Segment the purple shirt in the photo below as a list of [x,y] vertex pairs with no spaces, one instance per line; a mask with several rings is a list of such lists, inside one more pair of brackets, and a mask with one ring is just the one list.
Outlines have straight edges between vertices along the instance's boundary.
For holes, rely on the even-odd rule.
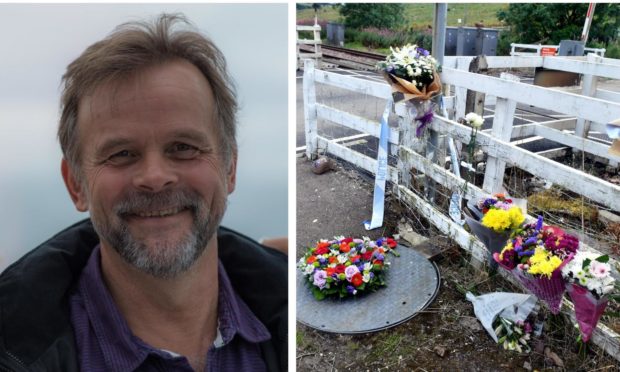
[[[100,249],[98,245],[94,250],[78,281],[77,290],[70,298],[71,318],[77,345],[80,369],[86,371],[126,372],[131,371],[193,371],[187,359],[182,356],[174,356],[168,352],[151,347],[132,333],[115,303],[102,278],[100,264]],[[219,289],[218,306],[218,334],[214,344],[208,349],[206,371],[266,371],[258,343],[272,338],[265,326],[261,323],[237,294],[232,287],[222,263],[218,262]]]

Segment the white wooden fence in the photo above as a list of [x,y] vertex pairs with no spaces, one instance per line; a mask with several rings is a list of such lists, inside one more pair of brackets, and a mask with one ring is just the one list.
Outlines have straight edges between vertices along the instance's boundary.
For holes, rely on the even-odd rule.
[[[486,248],[463,228],[448,217],[446,211],[442,211],[411,190],[408,177],[411,167],[450,190],[465,190],[464,198],[477,200],[501,189],[506,164],[510,164],[589,198],[615,211],[620,211],[620,187],[511,144],[509,138],[527,133],[551,137],[555,141],[581,147],[599,146],[601,155],[603,148],[586,138],[578,138],[560,130],[561,125],[550,123],[512,128],[516,104],[524,103],[566,114],[594,123],[605,123],[620,117],[620,103],[603,99],[528,85],[517,81],[513,75],[505,74],[500,78],[469,73],[460,69],[472,58],[458,57],[451,61],[447,60],[441,75],[442,84],[454,85],[455,96],[444,100],[456,113],[456,117],[464,116],[464,97],[468,89],[484,92],[497,97],[493,127],[489,133],[479,132],[475,142],[489,157],[482,189],[469,184],[465,187],[465,181],[431,160],[428,155],[412,150],[421,148],[420,141],[415,138],[412,120],[403,104],[396,104],[395,111],[399,119],[399,129],[391,128],[388,141],[398,153],[398,167],[388,167],[388,180],[392,182],[395,194],[404,202],[430,221],[480,262],[485,262],[487,255]],[[379,123],[317,102],[315,84],[325,84],[363,95],[387,99],[392,92],[387,84],[314,69],[314,62],[306,59],[303,82],[306,141],[306,155],[312,160],[319,150],[330,153],[372,173],[376,171],[376,160],[325,137],[317,132],[317,121],[321,119],[378,137],[380,132]],[[489,68],[514,62],[522,67],[549,64],[567,69],[575,69],[593,76],[605,76],[619,78],[618,71],[603,61],[553,61],[540,57],[507,57],[489,63]],[[471,129],[452,120],[436,115],[429,129],[464,143],[470,142]],[[620,361],[620,336],[601,323],[592,336],[592,341]],[[565,301],[565,313],[575,321],[571,302]],[[511,276],[500,270],[507,279],[513,281]],[[584,244],[582,249],[595,250]]]
[[[298,67],[302,67],[300,65],[304,59],[311,58],[315,60],[318,65],[322,57],[321,46],[322,42],[320,37],[321,29],[321,25],[316,24],[312,26],[297,25],[296,27],[297,43],[296,41],[297,55]],[[301,52],[300,47],[302,44],[306,45],[310,45],[314,46],[314,52],[312,53]],[[299,37],[299,31],[308,31],[312,32],[312,39],[304,39]]]

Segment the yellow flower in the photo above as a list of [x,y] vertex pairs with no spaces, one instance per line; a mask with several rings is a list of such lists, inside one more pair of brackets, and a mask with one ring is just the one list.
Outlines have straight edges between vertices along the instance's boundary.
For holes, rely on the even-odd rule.
[[511,227],[513,229],[515,229],[521,225],[525,220],[525,218],[522,213],[520,208],[516,206],[512,206],[508,211],[509,217],[510,215]]
[[562,260],[558,257],[548,252],[542,247],[537,247],[534,254],[530,258],[529,262],[530,266],[528,273],[535,275],[539,274],[542,275],[546,275],[549,279],[553,272],[562,264]]
[[483,226],[487,227],[495,231],[501,232],[506,230],[511,227],[511,219],[508,211],[503,210],[499,209],[491,209],[484,215],[481,222]]

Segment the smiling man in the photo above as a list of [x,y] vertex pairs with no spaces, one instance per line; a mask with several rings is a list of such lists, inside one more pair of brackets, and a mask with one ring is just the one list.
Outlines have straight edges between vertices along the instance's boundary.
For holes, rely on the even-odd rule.
[[62,114],[58,133],[64,156],[61,166],[62,176],[77,210],[90,212],[91,218],[66,229],[9,267],[0,278],[0,370],[23,371],[39,370],[54,371],[277,371],[286,369],[287,309],[286,256],[219,225],[225,212],[227,196],[234,190],[237,153],[235,134],[236,93],[226,71],[224,56],[210,40],[193,30],[176,28],[184,17],[163,15],[153,23],[123,24],[107,38],[91,46],[68,67],[63,79]]

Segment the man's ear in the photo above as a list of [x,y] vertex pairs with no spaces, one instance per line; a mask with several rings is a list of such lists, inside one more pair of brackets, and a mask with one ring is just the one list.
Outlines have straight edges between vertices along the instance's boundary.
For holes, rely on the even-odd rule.
[[83,188],[81,183],[77,180],[76,176],[64,157],[61,162],[61,173],[67,189],[74,204],[77,210],[81,212],[86,212],[88,209],[88,201],[85,190]]
[[233,150],[229,166],[229,168],[227,172],[227,176],[228,194],[230,194],[235,190],[236,178],[237,153],[237,149]]

